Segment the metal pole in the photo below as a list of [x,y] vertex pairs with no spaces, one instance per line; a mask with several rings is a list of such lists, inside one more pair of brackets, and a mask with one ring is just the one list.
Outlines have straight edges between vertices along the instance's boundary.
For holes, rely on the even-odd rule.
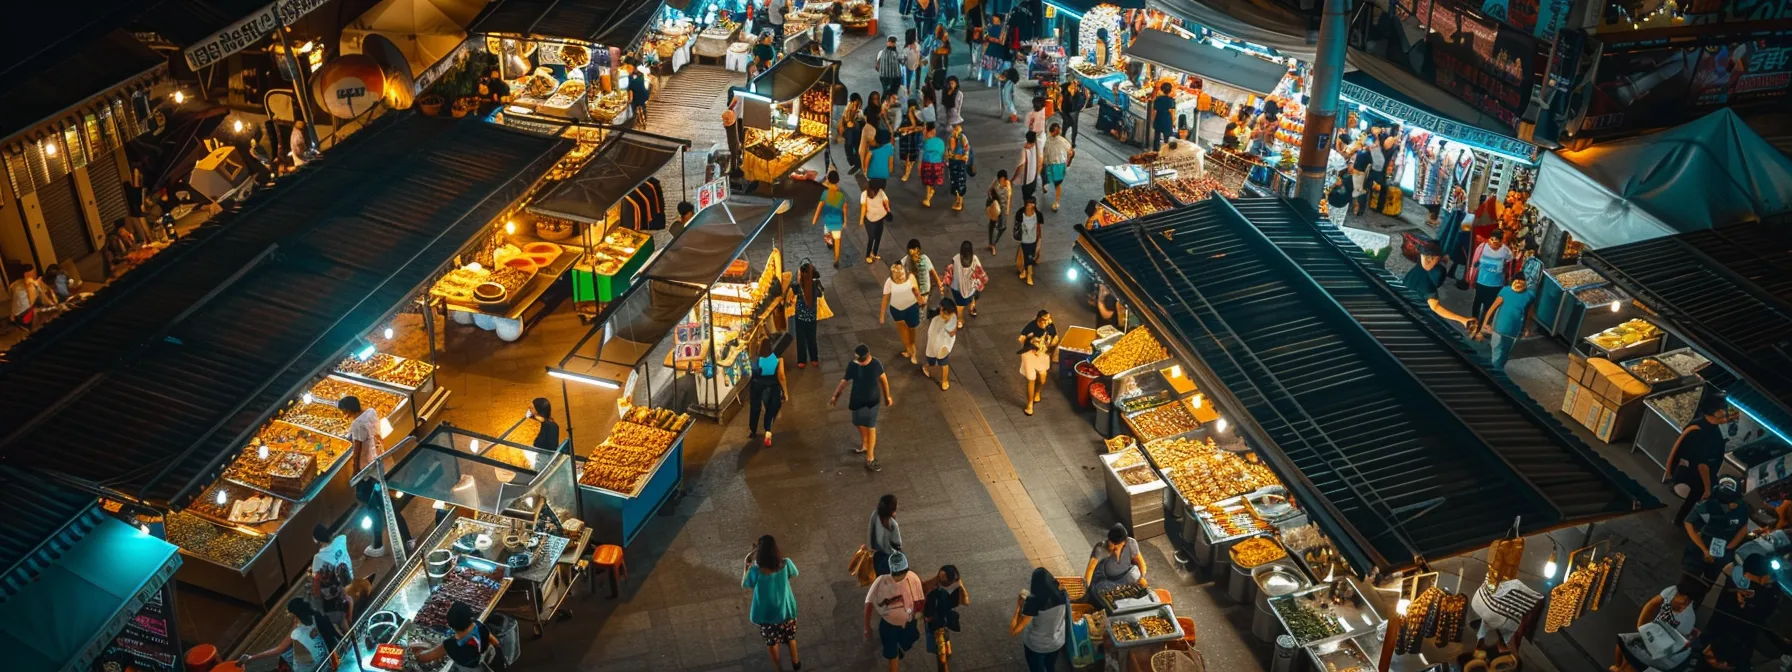
[[1296,198],[1316,208],[1326,186],[1326,170],[1339,108],[1341,81],[1345,65],[1347,45],[1347,18],[1350,0],[1325,0],[1306,113],[1305,124],[1299,157],[1299,175],[1296,187]]
[[311,113],[312,100],[303,63],[298,59],[285,34],[284,27],[277,27],[274,31],[281,48],[283,56],[294,70],[294,91],[300,107],[300,118],[306,122],[307,143],[321,152],[316,126]]

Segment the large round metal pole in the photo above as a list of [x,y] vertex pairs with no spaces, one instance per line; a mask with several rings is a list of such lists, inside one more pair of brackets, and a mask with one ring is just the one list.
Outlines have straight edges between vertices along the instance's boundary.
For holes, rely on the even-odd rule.
[[1341,82],[1346,58],[1349,0],[1325,0],[1307,107],[1299,160],[1299,174],[1295,193],[1298,199],[1316,207],[1326,187],[1326,170],[1339,108]]

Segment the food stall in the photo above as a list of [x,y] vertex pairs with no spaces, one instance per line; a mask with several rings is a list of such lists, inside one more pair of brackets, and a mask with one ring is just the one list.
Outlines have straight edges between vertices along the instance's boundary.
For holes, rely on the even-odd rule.
[[[1191,570],[1209,577],[1235,601],[1256,606],[1251,630],[1267,643],[1291,634],[1297,654],[1315,669],[1418,670],[1471,653],[1466,614],[1476,600],[1517,604],[1518,619],[1543,616],[1540,592],[1562,563],[1582,591],[1569,623],[1600,606],[1586,596],[1611,594],[1622,557],[1599,549],[1544,560],[1549,548],[1523,556],[1522,541],[1552,534],[1597,543],[1595,522],[1660,505],[1512,388],[1493,378],[1393,288],[1381,281],[1343,234],[1320,229],[1311,214],[1280,200],[1219,198],[1095,229],[1081,227],[1072,260],[1113,289],[1143,324],[1093,341],[1089,370],[1123,420],[1125,435],[1110,439],[1103,463],[1118,476],[1143,462],[1163,483],[1163,529]],[[1422,369],[1454,381],[1448,395],[1438,395],[1410,370]],[[1501,457],[1515,442],[1551,451],[1514,464]],[[1508,560],[1495,548],[1516,539],[1522,558]],[[1146,524],[1136,501],[1110,499]],[[1543,477],[1575,481],[1569,488],[1536,484]],[[1480,422],[1494,422],[1506,435],[1488,438]],[[1142,473],[1121,483],[1151,483]],[[1512,635],[1501,642],[1516,647],[1524,636]],[[1298,264],[1283,245],[1301,249]],[[1488,578],[1490,562],[1505,568]],[[1425,447],[1446,440],[1450,449]]]
[[676,491],[682,482],[684,438],[691,425],[690,415],[644,406],[626,406],[601,443],[583,456],[579,479],[582,514],[599,542],[627,546],[634,540],[660,508]]
[[731,89],[733,98],[730,104],[744,130],[741,167],[748,181],[774,183],[788,176],[827,148],[832,126],[832,87],[838,80],[839,61],[793,53],[780,60],[750,81],[747,87]]
[[[671,15],[662,3],[631,3],[619,5],[603,0],[567,0],[547,3],[496,3],[467,29],[475,46],[497,57],[500,71],[513,96],[506,106],[506,122],[529,119],[590,121],[605,124],[619,124],[628,120],[628,78],[645,74],[655,62],[678,63],[689,59],[691,23]],[[649,27],[657,23],[661,31],[646,40]]]

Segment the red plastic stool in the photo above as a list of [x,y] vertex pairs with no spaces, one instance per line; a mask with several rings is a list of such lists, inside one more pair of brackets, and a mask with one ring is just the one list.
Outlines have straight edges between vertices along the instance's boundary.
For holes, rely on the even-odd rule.
[[1153,589],[1157,598],[1162,604],[1169,605],[1173,604],[1173,595],[1166,589],[1160,589]]
[[597,546],[593,553],[591,562],[593,566],[589,576],[592,583],[591,591],[595,594],[595,581],[597,572],[606,572],[609,576],[611,591],[611,599],[618,598],[620,582],[627,579],[627,569],[623,549],[619,546],[606,544]]
[[186,653],[184,661],[186,672],[210,672],[219,665],[218,651],[214,645],[207,643],[201,643],[189,649]]

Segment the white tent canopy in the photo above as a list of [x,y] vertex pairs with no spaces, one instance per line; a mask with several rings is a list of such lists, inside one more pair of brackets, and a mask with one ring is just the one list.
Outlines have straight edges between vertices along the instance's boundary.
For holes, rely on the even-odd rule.
[[1530,203],[1591,248],[1601,248],[1737,222],[1756,220],[1792,210],[1792,161],[1775,149],[1726,108],[1692,122],[1660,133],[1601,144],[1579,152],[1561,151],[1544,155]]
[[452,52],[467,38],[465,29],[486,4],[483,0],[382,0],[343,30],[343,53],[363,53],[362,43],[368,35],[381,35],[396,45],[406,58],[412,76],[418,75]]

